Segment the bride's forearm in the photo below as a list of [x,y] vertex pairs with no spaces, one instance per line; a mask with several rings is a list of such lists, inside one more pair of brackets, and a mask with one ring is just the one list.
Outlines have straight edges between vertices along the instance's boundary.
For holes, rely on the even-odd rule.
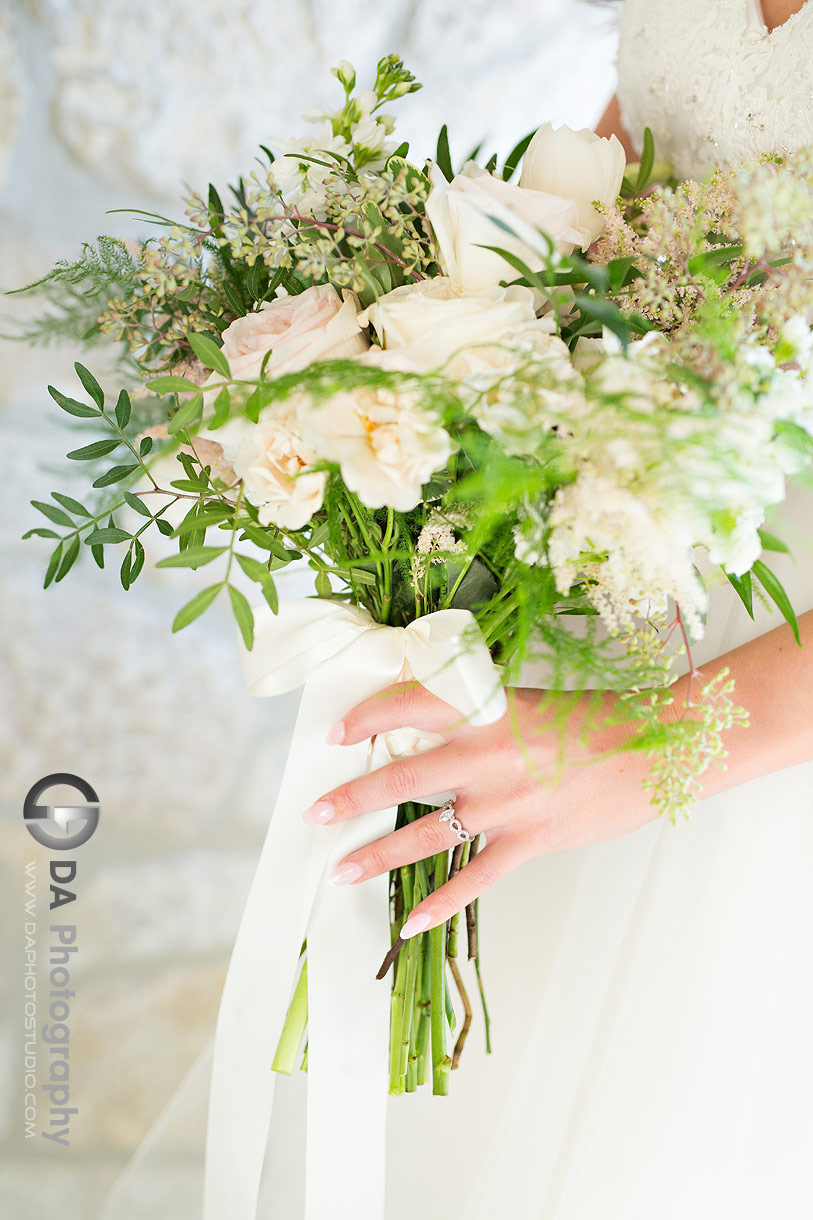
[[[728,753],[726,771],[713,767],[701,778],[703,796],[709,796],[765,774],[813,759],[813,609],[799,617],[802,648],[797,645],[790,628],[785,624],[703,666],[703,672],[710,677],[726,665],[735,681],[734,697],[737,704],[747,709],[750,720],[749,728],[734,727],[724,735]],[[675,706],[685,704],[688,680],[685,676],[677,684]]]

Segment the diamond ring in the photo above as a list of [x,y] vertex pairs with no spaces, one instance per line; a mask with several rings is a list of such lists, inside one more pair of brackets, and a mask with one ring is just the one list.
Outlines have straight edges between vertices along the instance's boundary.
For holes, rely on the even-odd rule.
[[455,815],[455,807],[453,801],[447,801],[439,812],[438,820],[442,823],[447,822],[450,828],[460,841],[465,842],[470,842],[472,837],[469,833],[462,825]]

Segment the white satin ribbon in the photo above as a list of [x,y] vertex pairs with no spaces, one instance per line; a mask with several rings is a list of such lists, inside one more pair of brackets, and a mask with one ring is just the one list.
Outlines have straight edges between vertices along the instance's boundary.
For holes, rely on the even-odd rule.
[[[248,692],[264,697],[305,685],[279,794],[238,931],[224,987],[215,1035],[207,1135],[203,1220],[254,1220],[273,1105],[275,1074],[270,1068],[293,990],[301,942],[308,940],[308,1035],[306,1220],[379,1220],[383,1217],[390,984],[374,975],[390,946],[387,874],[344,888],[329,885],[329,872],[342,857],[393,830],[394,808],[365,814],[334,826],[312,828],[301,823],[301,812],[324,793],[364,772],[369,763],[369,743],[336,747],[325,745],[327,731],[357,704],[395,682],[413,677],[476,724],[490,723],[505,713],[505,695],[495,666],[470,611],[447,608],[402,627],[380,626],[363,610],[327,600],[299,599],[283,603],[276,617],[265,604],[255,610],[255,644],[250,653],[240,644],[243,675]],[[390,761],[384,738],[376,741],[375,766]]]

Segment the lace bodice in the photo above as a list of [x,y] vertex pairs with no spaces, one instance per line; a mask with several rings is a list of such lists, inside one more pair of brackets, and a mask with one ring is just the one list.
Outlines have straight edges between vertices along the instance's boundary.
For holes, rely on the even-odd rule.
[[813,142],[813,0],[808,2],[782,26],[768,32],[759,0],[627,0],[621,13],[618,57],[619,91],[622,119],[636,146],[640,149],[645,125],[652,129],[658,158],[670,161],[679,177],[697,176],[712,166],[730,164],[759,152],[785,152]]

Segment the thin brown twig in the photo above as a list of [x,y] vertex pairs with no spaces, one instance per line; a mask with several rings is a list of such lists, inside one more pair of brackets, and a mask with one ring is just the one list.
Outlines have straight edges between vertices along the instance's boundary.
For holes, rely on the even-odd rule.
[[472,1012],[469,1000],[456,959],[450,958],[449,965],[459,993],[464,1011],[464,1018],[459,1035],[455,1044],[452,1057],[452,1070],[455,1070],[458,1066],[463,1047],[472,1022]]
[[[478,950],[476,913],[474,901],[466,905],[466,917],[468,952],[468,959],[472,960],[477,957]],[[469,861],[471,864],[479,849],[481,836],[477,835],[471,842]]]

